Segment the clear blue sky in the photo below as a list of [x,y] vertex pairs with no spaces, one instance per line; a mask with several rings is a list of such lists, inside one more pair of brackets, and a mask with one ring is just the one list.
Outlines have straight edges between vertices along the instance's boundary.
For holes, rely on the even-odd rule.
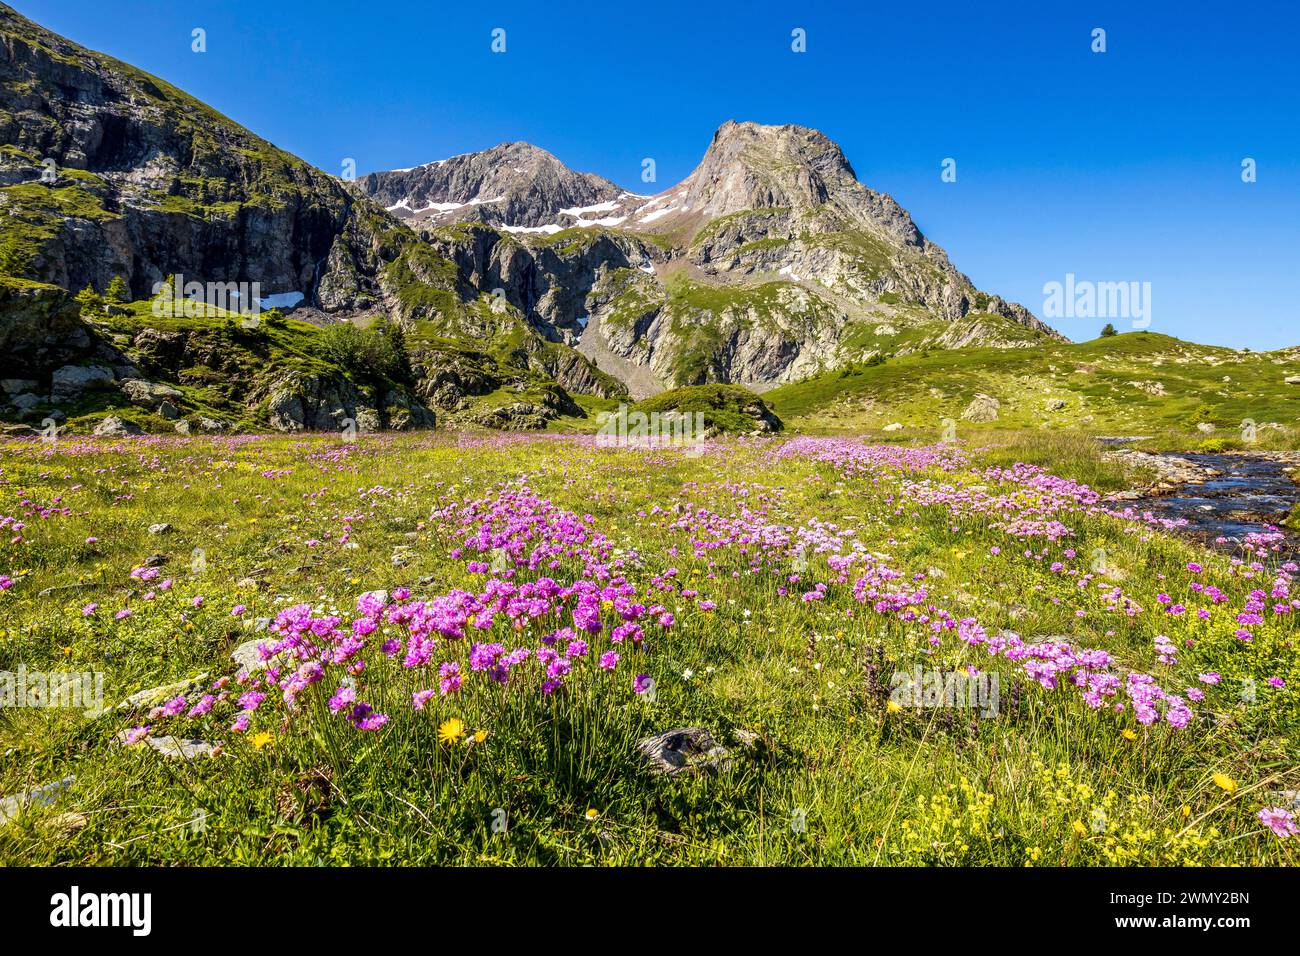
[[[1300,344],[1300,14],[1294,2],[1063,2],[743,3],[395,2],[311,0],[15,0],[16,9],[52,30],[162,76],[286,149],[335,174],[343,157],[355,157],[360,172],[409,166],[515,139],[546,147],[573,168],[597,172],[641,193],[641,158],[656,158],[659,189],[673,185],[696,165],[717,125],[729,118],[814,126],[841,144],[863,183],[892,194],[978,285],[1043,313],[1043,284],[1073,273],[1081,280],[1151,282],[1152,329],[1207,343],[1265,348]],[[1053,323],[1072,339],[1092,338],[1101,322],[1065,319]],[[790,34],[797,26],[807,31],[807,53],[792,54]],[[1107,30],[1107,53],[1089,50],[1094,27]],[[491,53],[491,30],[506,29],[506,54]],[[194,27],[207,30],[207,53],[190,51]],[[1245,156],[1258,162],[1258,182],[1240,181]],[[957,182],[940,182],[941,162],[957,160]]]

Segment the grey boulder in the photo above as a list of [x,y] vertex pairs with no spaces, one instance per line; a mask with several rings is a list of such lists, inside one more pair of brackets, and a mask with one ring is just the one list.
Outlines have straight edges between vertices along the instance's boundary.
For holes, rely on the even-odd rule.
[[115,415],[111,415],[104,418],[94,429],[92,434],[98,437],[116,437],[140,435],[144,433],[139,427]]
[[731,762],[728,750],[717,742],[708,730],[698,727],[683,727],[670,730],[641,740],[636,746],[637,754],[650,773],[671,776],[708,770],[714,771],[727,769]]
[[114,375],[111,369],[104,366],[94,365],[84,366],[66,365],[55,370],[52,376],[51,394],[58,398],[74,397],[91,388],[111,386],[114,381]]

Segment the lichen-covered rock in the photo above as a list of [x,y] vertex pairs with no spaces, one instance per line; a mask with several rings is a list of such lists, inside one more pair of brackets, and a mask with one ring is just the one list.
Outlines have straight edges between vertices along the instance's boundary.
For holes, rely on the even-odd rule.
[[715,771],[729,768],[731,763],[728,750],[717,742],[709,731],[700,727],[685,727],[670,730],[642,740],[636,745],[636,752],[650,772],[669,776],[710,770]]
[[200,688],[209,675],[202,673],[190,679],[146,689],[129,696],[118,705],[118,710],[129,711],[155,706],[178,695],[190,693]]
[[[44,372],[81,356],[91,346],[91,336],[71,295],[63,289],[45,285],[12,281],[0,283],[0,373],[9,382],[4,390],[11,394],[37,389],[37,384],[29,378],[34,371]],[[0,91],[0,109],[4,108],[4,93]],[[4,220],[0,218],[0,233],[4,228]]]
[[362,433],[379,431],[385,427],[404,429],[434,427],[436,420],[434,413],[422,404],[418,398],[403,389],[389,389],[383,393],[383,408],[376,407],[369,396],[344,379],[319,376],[302,376],[294,374],[289,376],[272,386],[267,408],[271,425],[282,431],[320,430]]
[[384,397],[389,427],[395,430],[432,429],[436,426],[436,415],[416,398],[404,390],[389,390]]
[[108,367],[97,365],[80,366],[76,365],[67,365],[54,370],[52,377],[51,394],[56,399],[77,397],[88,389],[111,386],[115,380],[113,371]]
[[978,423],[986,423],[993,422],[998,420],[1001,404],[999,400],[991,396],[983,394],[977,394],[960,415],[963,420]]
[[214,757],[219,751],[220,743],[197,739],[188,739],[171,736],[151,737],[146,738],[148,746],[165,757],[187,760]]
[[341,431],[349,426],[359,431],[358,416],[364,410],[377,419],[377,414],[364,395],[347,381],[312,375],[302,376],[294,374],[272,386],[268,406],[268,414],[271,426],[282,431],[324,430]]
[[127,398],[133,403],[142,407],[154,410],[158,409],[164,402],[170,403],[183,397],[183,393],[179,390],[170,386],[137,378],[122,380],[118,385]]
[[68,777],[9,796],[0,797],[0,826],[17,817],[27,807],[47,807],[53,804],[58,794],[70,787],[75,781],[75,774]]
[[474,422],[485,427],[507,431],[527,431],[544,429],[551,418],[556,417],[544,405],[520,401],[484,410],[474,416]]

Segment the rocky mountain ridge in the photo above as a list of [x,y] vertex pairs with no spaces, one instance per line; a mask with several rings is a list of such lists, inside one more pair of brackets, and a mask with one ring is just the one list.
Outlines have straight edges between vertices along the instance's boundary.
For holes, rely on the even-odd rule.
[[524,142],[504,143],[485,151],[463,154],[409,169],[367,174],[356,181],[357,189],[396,217],[413,225],[437,226],[460,221],[481,222],[512,231],[541,231],[547,224],[563,220],[571,225],[583,220],[583,214],[614,207],[627,193],[608,180],[590,173],[573,172],[549,152]]
[[[839,147],[815,129],[728,122],[719,128],[698,167],[683,182],[654,196],[635,195],[595,175],[568,171],[551,154],[525,144],[510,144],[405,171],[371,174],[360,181],[360,191],[405,217],[427,241],[461,266],[461,275],[478,292],[494,292],[549,339],[570,344],[609,367],[638,395],[706,381],[735,381],[760,389],[874,355],[967,345],[1021,346],[1061,337],[1022,307],[976,289],[892,198],[862,185]],[[504,163],[508,170],[488,181],[487,170]],[[535,181],[519,171],[541,169]]]

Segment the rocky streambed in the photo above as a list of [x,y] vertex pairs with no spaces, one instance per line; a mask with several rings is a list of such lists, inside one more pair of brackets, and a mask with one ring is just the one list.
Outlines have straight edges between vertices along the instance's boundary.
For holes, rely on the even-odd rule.
[[[1260,452],[1155,454],[1137,451],[1112,452],[1133,465],[1154,470],[1158,478],[1149,488],[1110,496],[1118,503],[1168,519],[1184,519],[1187,523],[1182,532],[1216,549],[1236,551],[1246,534],[1286,529],[1281,525],[1300,500],[1300,486],[1297,482],[1300,452]],[[1300,536],[1289,534],[1280,556],[1300,561]]]

